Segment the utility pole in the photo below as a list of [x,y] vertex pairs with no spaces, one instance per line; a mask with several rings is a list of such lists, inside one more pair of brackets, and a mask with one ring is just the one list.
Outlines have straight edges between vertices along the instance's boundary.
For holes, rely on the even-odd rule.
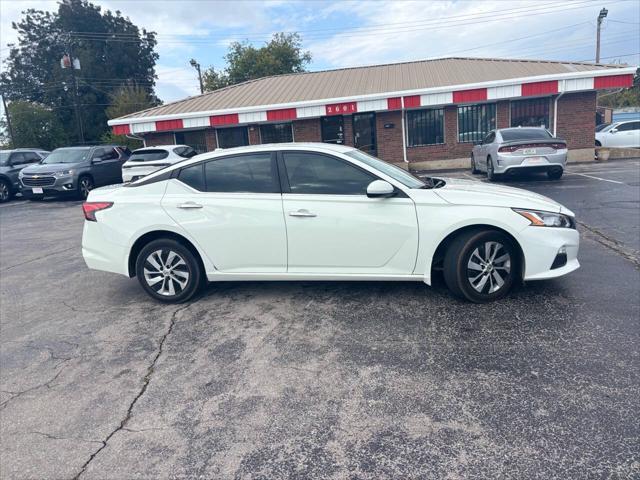
[[10,114],[8,108],[4,92],[2,92],[2,100],[3,106],[7,121],[7,125],[9,133],[11,144],[14,149],[18,146],[15,143],[15,139],[10,118]]
[[191,59],[189,63],[193,67],[197,70],[198,74],[200,90],[200,94],[204,93],[203,83],[201,71],[201,66],[195,59]]
[[595,63],[600,63],[600,46],[601,30],[601,26],[602,22],[609,12],[606,8],[602,8],[597,18],[597,27],[596,50],[596,54]]
[[63,58],[61,62],[62,69],[69,68],[73,85],[73,100],[75,115],[77,123],[77,131],[80,144],[84,144],[85,142],[82,118],[78,103],[79,90],[78,81],[75,73],[76,65],[78,70],[81,69],[79,60],[73,56],[72,47],[71,49],[72,41],[70,33],[67,40],[67,56],[69,61],[67,66]]

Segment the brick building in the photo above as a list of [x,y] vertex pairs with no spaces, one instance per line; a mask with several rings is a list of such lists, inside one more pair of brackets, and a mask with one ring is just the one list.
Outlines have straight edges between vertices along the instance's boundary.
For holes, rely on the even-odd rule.
[[265,77],[153,108],[108,121],[115,133],[141,136],[147,145],[182,143],[190,145],[202,152],[251,144],[302,141],[342,143],[365,150],[387,161],[415,169],[467,166],[472,147],[492,129],[513,126],[543,126],[569,142],[569,160],[591,160],[594,154],[594,134],[597,90],[631,86],[635,67],[574,62],[460,58],[432,60]]

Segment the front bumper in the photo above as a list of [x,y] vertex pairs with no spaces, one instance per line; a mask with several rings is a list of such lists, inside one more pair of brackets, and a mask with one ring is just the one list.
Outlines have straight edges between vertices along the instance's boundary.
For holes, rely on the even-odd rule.
[[[580,265],[577,258],[579,247],[579,234],[577,230],[565,228],[527,226],[521,233],[520,240],[525,259],[525,267],[524,280],[541,280],[559,277],[578,269]],[[558,268],[552,268],[558,254],[563,248],[566,252],[566,262]]]
[[563,153],[532,155],[512,154],[498,154],[494,163],[494,172],[498,174],[503,174],[521,172],[545,172],[557,170],[564,170],[566,164],[567,154],[566,151]]
[[[23,177],[20,181],[20,191],[24,197],[45,196],[54,196],[72,194],[77,193],[77,177],[70,175],[63,177],[52,177],[54,180],[48,184],[44,185],[36,185],[27,178]],[[42,188],[43,193],[34,193],[34,189]],[[27,184],[24,183],[26,179]]]

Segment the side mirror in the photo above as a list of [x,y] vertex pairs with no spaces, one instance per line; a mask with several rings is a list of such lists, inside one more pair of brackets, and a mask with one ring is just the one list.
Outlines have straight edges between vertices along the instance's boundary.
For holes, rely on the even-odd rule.
[[618,130],[614,128],[615,129],[612,129],[608,132],[613,134],[616,133]]
[[375,180],[368,185],[367,190],[367,197],[372,198],[391,197],[396,194],[395,188],[389,183],[383,180]]

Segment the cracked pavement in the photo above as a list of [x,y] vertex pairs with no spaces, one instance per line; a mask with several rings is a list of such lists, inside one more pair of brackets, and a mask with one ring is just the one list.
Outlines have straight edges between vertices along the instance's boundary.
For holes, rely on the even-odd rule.
[[475,306],[452,298],[440,281],[432,288],[416,283],[253,282],[212,284],[196,301],[174,307],[155,303],[142,292],[135,280],[86,269],[79,250],[83,218],[78,202],[59,200],[31,203],[19,200],[0,206],[0,479],[263,478],[636,478],[640,476],[640,352],[640,275],[636,255],[640,248],[640,173],[638,161],[600,165],[575,165],[570,169],[621,183],[568,174],[561,182],[516,179],[508,182],[555,198],[574,210],[582,223],[581,270],[561,279],[528,284],[500,303]]

